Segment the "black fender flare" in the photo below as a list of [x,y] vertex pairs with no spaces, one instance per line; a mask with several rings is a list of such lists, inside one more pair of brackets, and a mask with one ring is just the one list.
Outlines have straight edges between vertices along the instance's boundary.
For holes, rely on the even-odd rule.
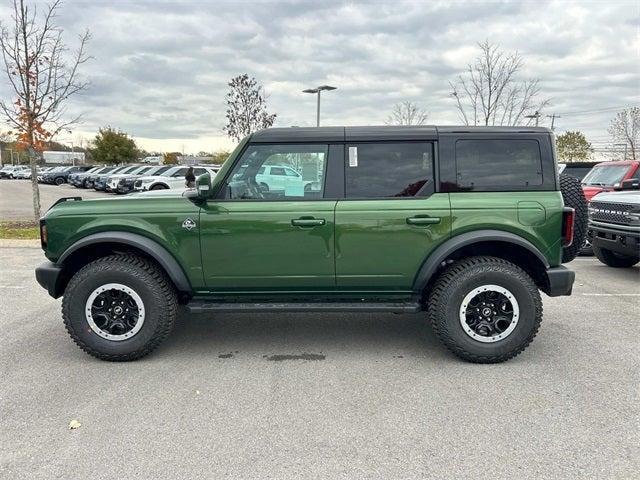
[[75,252],[87,246],[103,243],[120,244],[134,247],[142,251],[158,262],[159,265],[163,268],[178,290],[182,292],[192,292],[192,287],[183,269],[172,254],[157,242],[145,236],[129,232],[112,231],[110,232],[102,232],[89,235],[77,241],[65,250],[55,263],[58,265],[63,265],[65,261]]
[[455,236],[446,241],[434,250],[426,259],[417,274],[414,280],[413,287],[413,291],[423,291],[442,263],[453,253],[460,248],[477,243],[492,241],[513,244],[523,248],[527,250],[535,256],[541,263],[545,269],[549,269],[549,263],[540,250],[527,240],[513,233],[497,230],[480,230],[465,233]]

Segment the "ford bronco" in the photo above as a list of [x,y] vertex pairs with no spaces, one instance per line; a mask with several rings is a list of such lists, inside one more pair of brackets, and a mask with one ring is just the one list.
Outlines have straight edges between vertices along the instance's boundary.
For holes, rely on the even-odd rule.
[[629,268],[640,262],[640,178],[623,180],[619,189],[628,191],[607,192],[598,194],[589,204],[588,236],[591,240],[595,254],[602,263],[615,268]]
[[[550,296],[570,295],[575,274],[560,264],[574,259],[586,229],[586,204],[578,180],[558,176],[553,135],[549,129],[520,127],[387,127],[271,128],[254,133],[242,141],[213,178],[209,174],[198,177],[195,190],[140,193],[122,198],[81,201],[80,197],[62,199],[45,214],[40,224],[42,246],[49,261],[36,269],[37,281],[55,298],[62,296],[62,318],[70,336],[87,353],[109,361],[135,360],[149,353],[169,335],[181,303],[190,314],[214,314],[221,312],[425,312],[437,336],[455,354],[468,361],[486,363],[506,361],[522,352],[535,337],[542,319],[541,291]],[[262,183],[260,175],[271,166],[269,175],[294,175],[302,181]]]

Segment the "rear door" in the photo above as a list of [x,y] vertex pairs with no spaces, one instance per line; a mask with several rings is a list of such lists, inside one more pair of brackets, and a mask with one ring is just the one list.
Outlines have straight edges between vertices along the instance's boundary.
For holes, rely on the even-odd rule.
[[410,291],[415,277],[422,263],[432,250],[450,236],[450,208],[448,194],[435,192],[434,163],[434,141],[389,141],[375,142],[347,143],[345,151],[345,199],[339,201],[336,207],[336,283],[340,290],[375,291]]

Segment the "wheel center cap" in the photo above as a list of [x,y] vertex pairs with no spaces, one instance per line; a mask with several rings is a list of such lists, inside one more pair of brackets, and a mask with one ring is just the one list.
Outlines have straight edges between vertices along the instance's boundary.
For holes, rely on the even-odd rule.
[[491,316],[492,312],[492,310],[488,307],[484,307],[481,312],[483,316],[487,317]]
[[122,314],[123,310],[121,306],[115,306],[113,312],[114,310],[114,314],[118,315]]

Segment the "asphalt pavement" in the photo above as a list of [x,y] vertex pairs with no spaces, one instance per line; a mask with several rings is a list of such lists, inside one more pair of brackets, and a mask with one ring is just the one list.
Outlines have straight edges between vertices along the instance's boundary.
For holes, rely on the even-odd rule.
[[[184,479],[188,478],[277,479],[443,478],[506,479],[635,479],[640,469],[640,268],[616,271],[588,257],[571,263],[578,277],[573,297],[544,298],[545,317],[538,337],[523,354],[498,366],[462,363],[439,345],[422,315],[324,314],[237,314],[187,318],[184,314],[169,340],[150,356],[133,363],[106,363],[86,355],[73,344],[62,325],[59,300],[52,299],[35,283],[33,269],[44,257],[39,249],[18,247],[0,247],[0,369],[0,478],[7,479]],[[73,419],[81,424],[76,430],[67,428]]]
[[[33,220],[33,209],[31,185],[30,180],[0,180],[0,220],[5,221],[16,221]],[[87,199],[109,196],[112,194],[96,191],[92,189],[78,189],[68,184],[64,184],[60,186],[44,184],[39,184],[41,206],[43,214],[56,200],[62,197],[76,196],[80,196]]]

